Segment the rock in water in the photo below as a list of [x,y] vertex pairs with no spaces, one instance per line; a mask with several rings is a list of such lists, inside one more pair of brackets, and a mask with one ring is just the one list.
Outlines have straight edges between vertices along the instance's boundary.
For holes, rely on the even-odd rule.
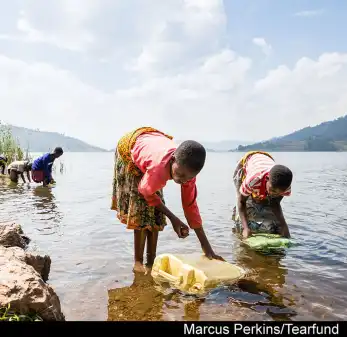
[[23,230],[22,232],[21,226],[13,222],[7,222],[9,223],[4,223],[0,224],[0,246],[11,247],[19,247],[24,249],[30,241],[31,240],[24,235],[23,234]]
[[[51,260],[49,256],[41,256],[28,253],[23,250],[23,243],[19,238],[23,237],[19,226],[12,223],[8,224],[0,224],[0,243],[4,243],[0,248],[0,307],[5,307],[9,304],[11,310],[23,315],[34,313],[38,314],[43,320],[54,321],[64,321],[65,318],[61,310],[60,300],[51,286],[46,283],[50,270]],[[15,246],[10,247],[11,243]]]
[[43,256],[37,255],[32,254],[34,253],[26,253],[25,256],[25,262],[30,265],[41,275],[42,278],[45,283],[48,279],[50,271],[51,261],[50,257],[47,255]]

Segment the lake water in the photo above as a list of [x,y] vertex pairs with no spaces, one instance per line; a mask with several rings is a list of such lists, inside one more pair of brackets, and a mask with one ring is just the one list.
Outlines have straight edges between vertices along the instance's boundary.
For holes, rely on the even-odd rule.
[[[198,178],[198,200],[206,232],[215,252],[221,255],[228,261],[246,268],[249,273],[245,279],[232,286],[225,286],[212,290],[204,297],[198,298],[167,289],[163,293],[155,287],[149,277],[135,277],[132,272],[133,256],[133,234],[117,221],[115,212],[110,210],[113,169],[113,153],[67,153],[57,162],[56,187],[50,190],[33,184],[29,186],[19,183],[16,188],[0,181],[0,221],[14,220],[21,224],[25,232],[32,240],[29,248],[51,256],[52,263],[49,283],[54,287],[61,300],[62,308],[68,320],[108,320],[128,319],[171,320],[343,320],[347,320],[347,247],[346,243],[347,207],[347,157],[345,153],[274,153],[276,161],[289,166],[294,171],[293,195],[283,201],[282,206],[293,237],[299,246],[289,248],[285,256],[265,256],[244,247],[232,230],[231,215],[235,200],[235,193],[232,182],[232,174],[240,153],[208,153],[206,166]],[[168,225],[159,238],[158,253],[192,253],[201,251],[197,238],[193,233],[185,240],[179,239]],[[169,208],[183,219],[178,185],[170,181],[165,190],[166,201]],[[59,161],[64,162],[65,172],[59,173]]]

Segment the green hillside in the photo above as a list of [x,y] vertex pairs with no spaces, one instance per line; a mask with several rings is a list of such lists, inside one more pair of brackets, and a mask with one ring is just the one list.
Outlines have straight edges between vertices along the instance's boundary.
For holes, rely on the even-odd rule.
[[328,151],[332,152],[341,151],[347,151],[347,115],[331,121],[325,122],[313,127],[307,127],[282,137],[246,146],[239,145],[236,150],[241,152],[256,150],[290,152],[313,151]]

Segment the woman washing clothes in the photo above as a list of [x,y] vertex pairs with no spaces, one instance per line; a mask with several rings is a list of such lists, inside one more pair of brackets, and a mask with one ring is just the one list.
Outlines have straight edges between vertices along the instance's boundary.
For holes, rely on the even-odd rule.
[[244,238],[248,237],[253,233],[259,232],[275,234],[279,234],[285,237],[290,237],[290,233],[282,211],[281,202],[284,196],[290,196],[292,179],[293,175],[291,170],[285,166],[281,165],[277,165],[271,155],[266,152],[257,151],[253,151],[247,153],[238,163],[233,176],[237,197],[237,204],[234,208],[233,215],[233,219],[236,224],[236,228],[241,231]]
[[[134,271],[145,272],[143,257],[145,245],[147,245],[147,266],[152,267],[155,258],[159,231],[163,230],[166,225],[166,216],[170,221],[173,228],[179,238],[186,238],[189,233],[189,227],[194,230],[200,242],[202,249],[207,257],[211,259],[223,259],[215,254],[207,238],[202,225],[202,221],[196,200],[197,196],[196,177],[205,164],[206,152],[202,145],[194,141],[186,141],[178,146],[173,142],[172,137],[150,127],[142,127],[125,135],[119,140],[115,155],[115,160],[112,204],[111,209],[116,210],[118,219],[129,229],[134,230]],[[184,213],[189,226],[185,224],[165,206],[163,189],[169,179],[181,185],[181,196]]]
[[8,172],[11,181],[17,183],[20,175],[23,182],[26,183],[26,181],[24,177],[24,172],[26,172],[27,178],[30,183],[31,181],[30,176],[30,172],[32,168],[32,162],[31,164],[29,160],[26,160],[22,161],[15,161],[11,163],[8,167]]
[[47,153],[41,156],[34,161],[32,167],[32,178],[34,182],[39,183],[43,183],[43,186],[47,186],[47,185],[55,182],[52,176],[52,170],[54,161],[63,155],[63,149],[60,147],[56,147],[52,153]]

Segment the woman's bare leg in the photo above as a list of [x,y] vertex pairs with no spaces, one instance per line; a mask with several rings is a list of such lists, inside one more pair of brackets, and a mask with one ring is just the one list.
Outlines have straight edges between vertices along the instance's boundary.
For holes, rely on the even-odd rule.
[[146,272],[146,270],[143,264],[143,258],[146,239],[148,232],[149,231],[145,230],[141,229],[142,230],[134,230],[134,250],[135,254],[134,259],[135,257],[134,269],[132,269],[136,272]]
[[158,239],[158,230],[154,230],[152,231],[148,231],[147,238],[147,261],[146,266],[149,268],[151,268],[154,262],[156,256],[156,252]]

